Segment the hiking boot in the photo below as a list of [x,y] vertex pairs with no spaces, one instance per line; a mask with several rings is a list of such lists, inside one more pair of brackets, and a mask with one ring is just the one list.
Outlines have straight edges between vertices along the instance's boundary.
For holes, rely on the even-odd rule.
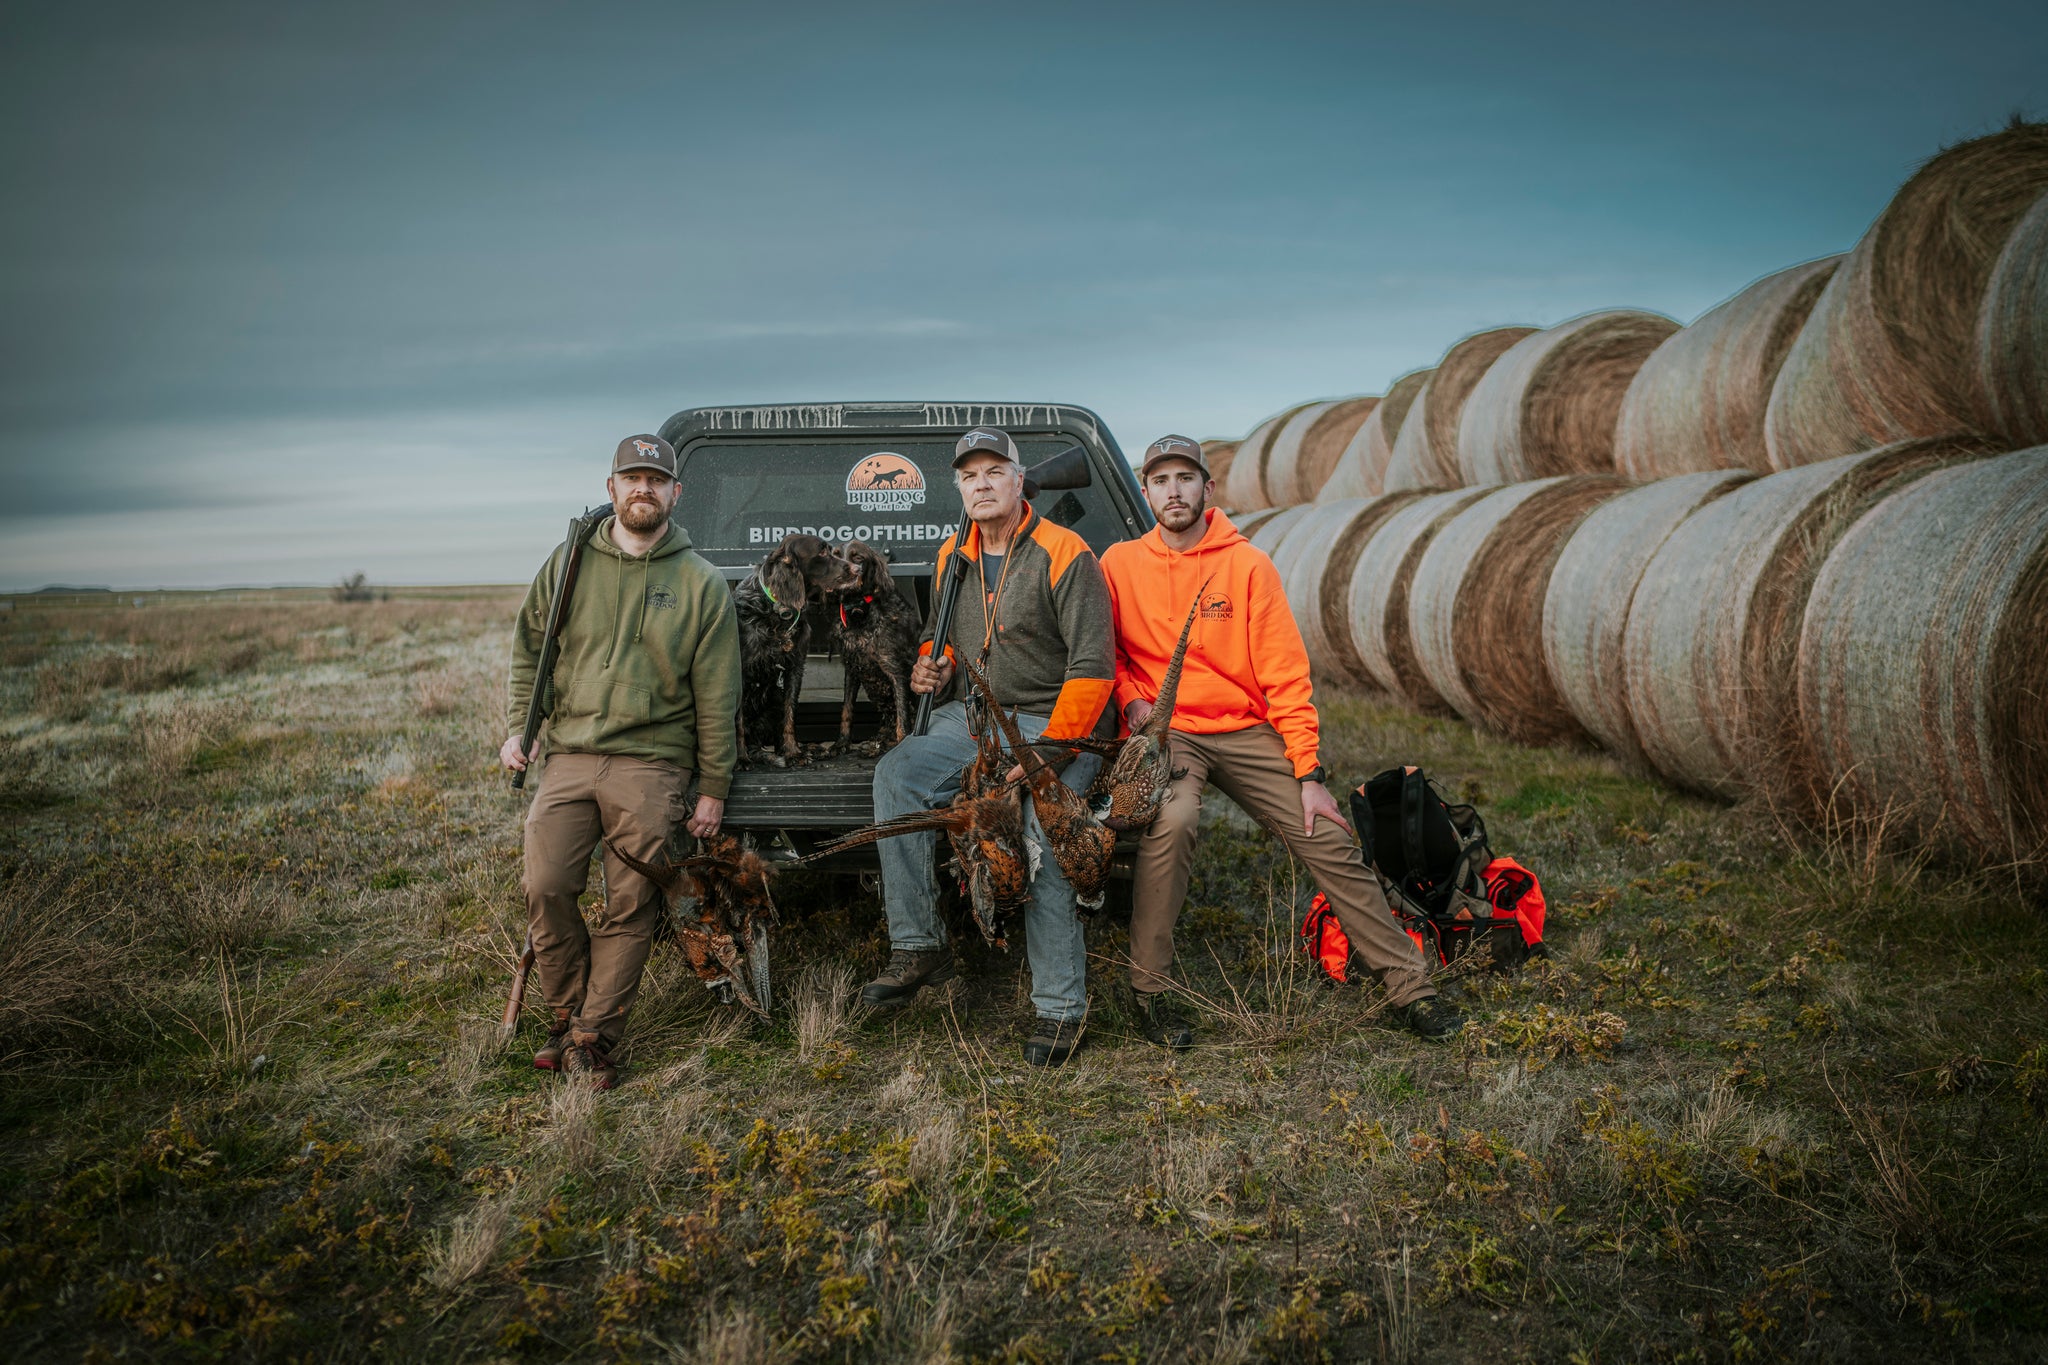
[[1457,1009],[1438,995],[1419,999],[1391,1011],[1391,1018],[1394,1023],[1411,1031],[1425,1040],[1439,1042],[1453,1038],[1465,1025],[1465,1019]]
[[567,1019],[558,1019],[551,1023],[546,1040],[533,1056],[533,1065],[536,1070],[557,1071],[561,1069],[563,1054],[570,1044],[571,1026]]
[[609,1045],[599,1036],[586,1041],[578,1041],[573,1038],[562,1054],[564,1071],[569,1075],[585,1081],[597,1090],[609,1090],[615,1087],[617,1080],[617,1069],[609,1056]]
[[1147,993],[1133,990],[1130,997],[1130,1005],[1142,1035],[1149,1043],[1175,1050],[1185,1050],[1193,1044],[1192,1027],[1166,991]]
[[878,977],[864,986],[861,992],[861,1000],[872,1007],[906,1003],[924,986],[941,984],[955,979],[956,969],[950,944],[928,949],[892,949],[888,965]]
[[1052,1067],[1064,1064],[1080,1046],[1083,1030],[1081,1020],[1059,1021],[1040,1016],[1023,1046],[1023,1057],[1028,1064],[1043,1067]]

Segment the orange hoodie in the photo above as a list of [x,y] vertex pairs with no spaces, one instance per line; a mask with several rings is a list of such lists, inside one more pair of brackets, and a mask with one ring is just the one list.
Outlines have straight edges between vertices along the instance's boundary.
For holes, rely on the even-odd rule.
[[1182,671],[1172,729],[1194,734],[1229,733],[1269,721],[1282,737],[1297,778],[1318,764],[1319,730],[1305,649],[1273,561],[1241,535],[1222,511],[1211,508],[1205,537],[1188,552],[1170,550],[1157,526],[1140,539],[1113,544],[1101,556],[1117,624],[1116,698],[1120,715],[1133,699],[1153,700],[1198,588],[1207,580]]

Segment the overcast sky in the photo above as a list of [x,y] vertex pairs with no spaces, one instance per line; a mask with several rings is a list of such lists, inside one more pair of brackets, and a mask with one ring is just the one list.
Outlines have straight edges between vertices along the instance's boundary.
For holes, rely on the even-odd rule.
[[1129,453],[1164,431],[1233,436],[1291,401],[1379,390],[1471,330],[1631,304],[1689,319],[1766,271],[1848,247],[1918,160],[2021,112],[2048,117],[2048,5],[2009,4],[1647,5],[1018,6],[106,5],[9,6],[0,69],[0,591],[62,580],[137,586],[329,581],[354,569],[386,582],[524,581],[577,507],[597,499],[610,446],[695,403],[878,398],[1055,399],[1100,411]]

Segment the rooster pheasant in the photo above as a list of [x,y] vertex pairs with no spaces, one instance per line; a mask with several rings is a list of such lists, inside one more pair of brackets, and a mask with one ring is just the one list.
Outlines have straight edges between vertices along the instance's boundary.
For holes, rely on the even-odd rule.
[[1077,906],[1092,911],[1101,907],[1117,834],[1094,818],[1085,799],[1062,781],[1036,749],[1026,742],[1014,718],[998,702],[984,674],[971,662],[965,664],[967,676],[1001,730],[1016,763],[1022,766],[1034,800],[1034,809],[1056,863],[1075,893]]
[[1125,740],[1108,770],[1095,786],[1108,793],[1109,809],[1102,822],[1111,830],[1137,832],[1152,825],[1179,774],[1171,767],[1168,735],[1185,656],[1207,583],[1204,579],[1161,680],[1158,696],[1145,723]]
[[947,807],[914,812],[856,830],[820,846],[807,856],[806,861],[892,837],[923,832],[944,832],[952,851],[952,864],[964,884],[974,922],[989,944],[1006,950],[1005,918],[1027,906],[1030,896],[1027,846],[1020,795],[1004,785],[1001,746],[979,738],[981,753],[963,769],[961,791]]
[[778,922],[769,886],[774,869],[732,835],[717,835],[702,841],[699,853],[675,863],[647,864],[607,840],[607,847],[629,867],[656,884],[672,897],[687,895],[695,898],[697,920],[680,925],[676,932],[692,968],[708,986],[727,985],[743,1005],[766,1018],[767,1009],[751,988],[752,968],[766,965],[747,961],[748,948],[756,942],[756,927]]

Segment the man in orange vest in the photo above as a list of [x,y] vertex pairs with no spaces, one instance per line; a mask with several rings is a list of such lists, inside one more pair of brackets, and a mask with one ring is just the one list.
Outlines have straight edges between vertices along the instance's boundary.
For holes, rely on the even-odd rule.
[[1221,512],[1206,505],[1215,488],[1197,441],[1167,435],[1148,448],[1139,478],[1158,525],[1141,539],[1111,545],[1102,556],[1117,626],[1116,700],[1132,730],[1144,724],[1198,588],[1201,594],[1169,733],[1172,769],[1182,772],[1155,822],[1142,835],[1137,859],[1130,941],[1134,1009],[1147,1040],[1176,1049],[1191,1045],[1192,1029],[1168,996],[1172,932],[1185,897],[1204,787],[1212,783],[1287,845],[1329,899],[1358,956],[1386,992],[1396,1020],[1426,1039],[1445,1040],[1462,1028],[1464,1020],[1429,984],[1420,951],[1399,926],[1324,780],[1308,659],[1276,568]]

